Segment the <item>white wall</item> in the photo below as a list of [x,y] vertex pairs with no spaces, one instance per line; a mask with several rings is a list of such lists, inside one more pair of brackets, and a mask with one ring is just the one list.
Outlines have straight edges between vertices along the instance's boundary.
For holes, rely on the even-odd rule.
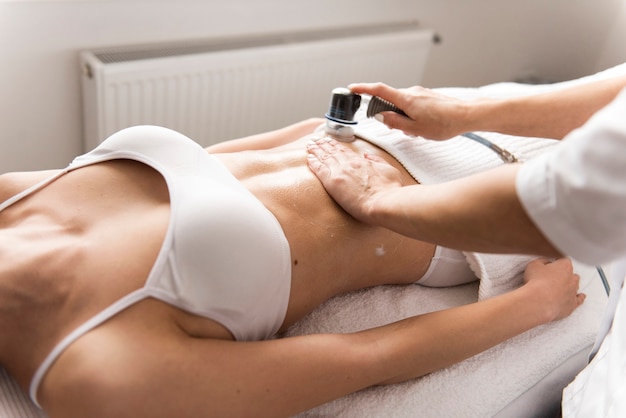
[[606,41],[600,52],[599,58],[596,64],[596,70],[599,71],[622,62],[626,61],[626,0],[621,0],[620,4],[613,11],[613,22],[607,27],[608,31],[608,36]]
[[82,150],[81,104],[77,50],[102,46],[268,32],[415,19],[438,32],[444,41],[433,50],[423,84],[432,87],[447,85],[477,85],[531,75],[551,80],[577,77],[626,60],[623,44],[625,21],[624,0],[471,0],[315,0],[38,0],[0,0],[0,49],[2,56],[0,73],[0,172],[63,167]]

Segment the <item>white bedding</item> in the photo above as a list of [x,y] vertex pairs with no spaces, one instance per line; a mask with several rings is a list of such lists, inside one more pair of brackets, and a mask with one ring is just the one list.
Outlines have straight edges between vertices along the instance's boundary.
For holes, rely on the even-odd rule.
[[[606,299],[599,277],[593,267],[577,265],[577,269],[582,278],[581,289],[589,294],[585,304],[565,320],[539,327],[454,366],[403,384],[368,389],[323,405],[302,414],[302,417],[513,417],[549,416],[558,406],[561,390],[585,364],[587,354],[593,342]],[[417,314],[473,302],[478,299],[479,285],[475,283],[447,289],[425,288],[417,285],[403,286],[384,286],[335,297],[288,330],[288,336],[319,332],[348,332],[379,325]],[[32,418],[46,416],[32,404],[4,369],[0,368],[0,418]],[[508,83],[495,84],[476,89],[442,89],[449,93],[466,97],[481,95],[497,96],[529,93],[566,85],[570,82],[547,86],[530,86]],[[481,281],[481,299],[505,290],[518,283],[519,277],[514,274],[511,281]],[[626,63],[595,75],[574,81],[579,82],[591,79],[626,73]],[[469,255],[479,270],[481,261],[491,265],[487,254],[477,259]],[[523,259],[511,258],[511,271],[518,270]],[[497,276],[491,271],[491,279]]]
[[[468,418],[507,417],[524,418],[548,416],[554,417],[559,406],[562,388],[585,366],[588,353],[593,343],[606,300],[606,296],[595,268],[577,265],[577,270],[581,275],[581,291],[588,293],[585,304],[564,320],[536,328],[456,365],[415,380],[401,384],[364,390],[318,407],[300,415],[300,417],[357,417],[361,418],[400,417],[443,417]],[[289,335],[328,332],[345,333],[380,325],[409,316],[474,302],[478,299],[478,285],[476,283],[452,288],[427,288],[416,285],[408,286],[385,286],[340,296],[329,301],[289,330]]]

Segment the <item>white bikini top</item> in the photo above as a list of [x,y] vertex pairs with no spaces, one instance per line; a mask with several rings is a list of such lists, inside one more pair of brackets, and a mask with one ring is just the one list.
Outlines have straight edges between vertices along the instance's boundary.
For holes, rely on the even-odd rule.
[[288,242],[279,223],[272,213],[245,188],[219,161],[190,139],[169,129],[151,126],[141,126],[126,129],[111,136],[94,150],[75,159],[65,170],[11,198],[0,206],[0,211],[22,198],[42,188],[65,173],[91,164],[116,159],[131,159],[147,164],[163,175],[169,189],[171,212],[169,224],[162,246],[144,287],[130,293],[103,310],[66,336],[50,353],[37,370],[30,384],[30,396],[36,404],[38,387],[53,362],[73,341],[134,303],[149,297],[163,301],[187,312],[217,321],[228,329],[237,340],[256,340],[268,338],[277,332],[285,317],[289,298],[291,278],[291,262]]

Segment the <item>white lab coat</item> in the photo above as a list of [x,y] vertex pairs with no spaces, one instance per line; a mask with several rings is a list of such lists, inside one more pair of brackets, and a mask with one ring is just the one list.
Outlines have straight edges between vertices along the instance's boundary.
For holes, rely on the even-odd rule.
[[626,273],[626,263],[619,263],[619,279],[613,281],[612,287],[615,291],[615,306],[608,305],[605,321],[612,322],[609,332],[605,338],[603,333],[599,338],[600,346],[590,363],[564,391],[562,405],[563,417],[574,417],[583,418],[604,417],[611,418],[626,417],[626,287],[619,287]]
[[[589,264],[601,264],[626,257],[626,88],[613,102],[597,113],[582,127],[569,134],[561,145],[551,152],[528,162],[522,167],[517,179],[517,192],[524,207],[531,218],[552,244],[564,254]],[[617,263],[613,270],[612,291],[614,303],[609,303],[605,319],[607,334],[598,336],[599,350],[590,363],[564,391],[562,407],[564,417],[626,417],[626,287],[622,288],[626,267],[626,261]]]

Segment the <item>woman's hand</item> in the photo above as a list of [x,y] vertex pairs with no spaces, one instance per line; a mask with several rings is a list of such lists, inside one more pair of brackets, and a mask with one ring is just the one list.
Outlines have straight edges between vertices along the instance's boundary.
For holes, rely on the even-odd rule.
[[546,309],[546,320],[550,321],[562,319],[568,316],[579,306],[584,302],[586,295],[579,292],[579,287],[580,277],[574,273],[572,263],[569,258],[560,258],[554,261],[542,258],[531,261],[527,266],[524,275],[525,287],[532,291],[533,296],[531,300],[538,304]]
[[390,190],[402,187],[400,171],[379,157],[366,153],[362,157],[347,147],[330,138],[325,137],[311,142],[307,146],[309,167],[320,180],[327,191],[341,207],[354,217],[366,223],[370,221],[369,210],[375,200],[383,193]]
[[379,113],[388,127],[398,129],[410,135],[418,135],[425,138],[439,140],[448,139],[454,136],[471,130],[468,125],[467,115],[470,102],[447,96],[432,90],[418,86],[404,89],[396,89],[382,83],[364,84],[350,84],[350,89],[355,93],[362,93],[380,97],[392,103],[402,110],[409,116],[408,118],[391,111]]

